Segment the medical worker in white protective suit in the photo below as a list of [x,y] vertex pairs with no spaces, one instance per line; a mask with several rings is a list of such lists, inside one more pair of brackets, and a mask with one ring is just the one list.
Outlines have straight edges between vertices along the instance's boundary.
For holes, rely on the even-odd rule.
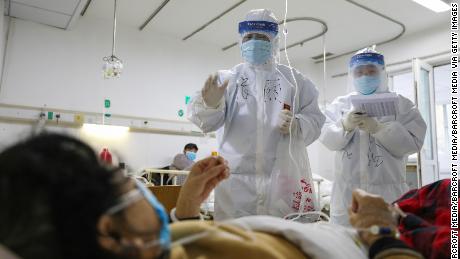
[[408,190],[405,174],[406,164],[408,155],[419,151],[423,145],[426,129],[426,125],[414,103],[401,95],[397,95],[397,115],[381,117],[370,117],[364,112],[352,107],[351,98],[355,95],[371,96],[377,94],[389,92],[383,56],[370,47],[360,51],[352,57],[349,66],[349,83],[354,87],[355,91],[345,96],[338,97],[327,108],[325,112],[327,119],[322,131],[320,139],[323,144],[331,150],[336,151],[335,178],[331,200],[331,222],[349,226],[347,211],[351,204],[353,189],[360,188],[374,194],[380,195],[388,202],[393,202]]
[[[318,138],[325,119],[324,115],[320,112],[317,101],[318,92],[314,85],[300,73],[276,62],[279,52],[279,37],[277,20],[272,12],[264,9],[250,11],[243,22],[239,23],[240,44],[241,52],[244,62],[228,70],[221,70],[215,75],[209,77],[202,90],[189,105],[189,119],[205,132],[217,131],[217,137],[220,155],[228,161],[231,172],[230,178],[219,185],[215,192],[215,216],[217,220],[253,215],[268,214],[280,217],[299,210],[300,203],[304,205],[304,211],[314,210],[313,199],[293,190],[296,184],[311,194],[311,173],[309,169],[306,147]],[[290,168],[281,168],[273,175],[273,169],[276,163],[280,168],[290,160],[288,148],[290,135],[294,144],[302,148],[293,149],[301,176],[295,180],[283,176]],[[293,103],[296,86],[297,82],[297,102]],[[288,198],[283,201],[275,199],[283,195]],[[292,198],[292,202],[286,200]],[[304,199],[303,204],[300,199]]]

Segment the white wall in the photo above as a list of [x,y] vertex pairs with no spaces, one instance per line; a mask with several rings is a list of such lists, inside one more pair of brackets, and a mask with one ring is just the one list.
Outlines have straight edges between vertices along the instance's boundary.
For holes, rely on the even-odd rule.
[[[187,120],[178,117],[177,110],[185,108],[185,95],[192,95],[201,88],[208,74],[220,69],[230,67],[238,62],[239,58],[220,51],[219,47],[198,45],[173,39],[162,35],[140,32],[137,28],[120,25],[117,40],[117,54],[125,63],[125,69],[122,77],[116,80],[103,80],[102,75],[102,57],[109,55],[111,48],[111,24],[101,20],[91,20],[85,17],[70,31],[67,31],[13,18],[10,27],[10,31],[3,82],[0,92],[0,102],[4,103],[77,110],[101,112],[103,104],[103,90],[112,101],[111,113],[178,120]],[[216,148],[215,139],[142,133],[130,133],[121,139],[111,141],[99,139],[82,134],[81,130],[67,129],[65,131],[86,140],[97,150],[107,145],[113,152],[124,158],[125,162],[135,170],[148,166],[164,166],[170,163],[173,156],[182,150],[185,143],[194,142],[200,147],[198,158],[208,155]],[[4,147],[20,138],[29,134],[31,126],[0,123],[0,145]]]
[[141,32],[135,27],[118,26],[117,48],[116,55],[124,60],[125,68],[121,78],[114,80],[103,80],[102,75],[102,58],[111,53],[111,24],[101,20],[92,20],[85,16],[70,32],[13,18],[10,28],[10,36],[6,61],[6,67],[0,101],[7,103],[54,107],[77,110],[101,111],[104,95],[109,95],[112,102],[111,113],[171,119],[178,119],[177,114],[178,109],[184,106],[184,97],[200,89],[208,74],[220,69],[229,67],[235,63],[237,57],[227,56],[216,46],[195,45],[191,42],[184,42],[157,34]]

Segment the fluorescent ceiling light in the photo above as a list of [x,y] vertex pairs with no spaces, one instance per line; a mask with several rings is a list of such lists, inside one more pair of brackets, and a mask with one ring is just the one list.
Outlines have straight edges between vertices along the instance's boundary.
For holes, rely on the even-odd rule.
[[129,127],[121,126],[108,125],[96,124],[91,124],[85,123],[84,125],[83,123],[82,131],[87,134],[98,138],[111,139],[115,138],[119,138],[123,136],[129,131]]
[[446,11],[450,9],[450,6],[446,3],[440,0],[412,0],[415,2],[437,13]]

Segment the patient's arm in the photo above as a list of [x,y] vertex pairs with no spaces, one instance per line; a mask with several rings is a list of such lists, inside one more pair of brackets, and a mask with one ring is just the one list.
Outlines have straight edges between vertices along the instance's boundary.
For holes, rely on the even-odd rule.
[[352,206],[349,211],[351,225],[357,229],[363,242],[369,246],[369,257],[377,259],[383,258],[388,259],[400,259],[423,258],[419,253],[408,247],[405,243],[391,235],[384,235],[374,234],[364,230],[373,226],[384,227],[392,229],[393,234],[397,232],[397,228],[396,221],[392,215],[389,205],[379,196],[373,195],[361,190],[354,190],[353,195]]
[[229,177],[229,169],[225,160],[221,157],[209,157],[194,164],[184,184],[181,189],[177,203],[175,215],[178,219],[193,218],[199,216],[201,203],[205,201],[213,189],[223,180]]

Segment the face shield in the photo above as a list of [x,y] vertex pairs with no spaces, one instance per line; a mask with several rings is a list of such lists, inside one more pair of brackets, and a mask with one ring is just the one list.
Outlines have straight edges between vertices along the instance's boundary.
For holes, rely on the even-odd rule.
[[387,75],[385,70],[384,59],[383,55],[379,54],[374,49],[365,49],[360,51],[351,58],[349,66],[349,91],[354,91],[363,95],[368,95],[388,91],[387,80]]
[[245,21],[239,23],[240,45],[241,54],[245,62],[255,65],[262,65],[267,63],[274,62],[279,55],[279,47],[278,26],[277,19],[271,11],[263,9],[251,10],[247,15]]

